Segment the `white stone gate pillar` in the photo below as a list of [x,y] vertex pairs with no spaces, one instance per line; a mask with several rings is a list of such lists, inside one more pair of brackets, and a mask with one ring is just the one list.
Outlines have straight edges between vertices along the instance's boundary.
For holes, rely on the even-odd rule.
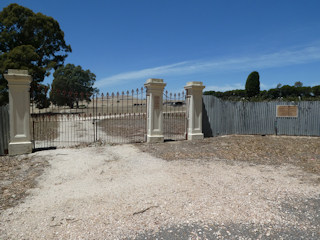
[[192,140],[203,139],[202,126],[202,92],[205,87],[202,82],[188,82],[186,86],[184,88],[186,89],[187,93],[186,92],[187,100],[187,118],[188,122],[187,131],[187,138],[188,140]]
[[32,153],[32,147],[30,135],[30,95],[29,90],[32,79],[27,70],[17,70],[9,69],[8,74],[4,74],[5,79],[8,81],[9,95],[9,103],[10,125],[10,134],[9,151],[9,155],[15,155],[28,153]]
[[147,89],[147,142],[151,143],[160,142],[164,142],[163,127],[163,90],[166,85],[162,79],[148,79],[144,85]]

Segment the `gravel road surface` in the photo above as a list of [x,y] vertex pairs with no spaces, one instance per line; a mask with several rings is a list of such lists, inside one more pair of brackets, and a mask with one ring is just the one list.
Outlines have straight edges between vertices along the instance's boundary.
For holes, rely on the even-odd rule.
[[[5,205],[0,211],[0,239],[211,239],[320,239],[320,194],[319,175],[290,163],[280,164],[254,164],[249,161],[231,161],[213,156],[209,158],[164,160],[141,150],[141,146],[128,145],[104,146],[43,151],[20,157],[18,162],[28,160],[35,164],[45,163],[42,172],[37,170],[36,184],[26,192],[27,197],[21,199],[17,204]],[[0,181],[2,197],[9,192],[9,188],[4,192],[4,186],[9,186],[11,180],[2,173]],[[168,143],[166,152],[170,152],[172,145]]]

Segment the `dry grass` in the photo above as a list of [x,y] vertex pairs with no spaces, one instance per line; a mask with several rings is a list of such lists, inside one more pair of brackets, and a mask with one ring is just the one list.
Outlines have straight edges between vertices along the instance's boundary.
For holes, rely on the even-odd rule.
[[45,167],[49,165],[45,159],[35,159],[27,157],[20,156],[14,157],[4,156],[0,158],[0,197],[0,211],[4,210],[8,208],[16,206],[27,194],[27,190],[36,186],[36,178],[41,175]]
[[[146,114],[139,114],[134,116],[130,116],[107,119],[102,120],[98,121],[98,125],[108,136],[115,137],[120,137],[126,139],[126,142],[144,142],[146,133]],[[166,140],[182,140],[186,137],[184,135],[186,130],[185,121],[185,113],[171,113],[169,114],[164,114],[164,118],[163,122],[164,128],[164,135]]]
[[106,119],[98,121],[98,125],[107,135],[108,136],[114,139],[118,137],[120,142],[143,142],[145,141],[146,129],[146,116],[145,114],[143,115],[130,116],[126,117],[113,119]]
[[270,165],[293,164],[308,172],[313,173],[320,174],[320,138],[316,137],[296,137],[274,136],[235,136],[215,137],[197,141],[188,141],[172,142],[157,144],[146,144],[136,145],[142,150],[148,152],[155,156],[171,161],[181,159],[191,160],[194,159],[205,159],[203,160],[219,159],[231,161],[243,161],[255,164],[265,164]]

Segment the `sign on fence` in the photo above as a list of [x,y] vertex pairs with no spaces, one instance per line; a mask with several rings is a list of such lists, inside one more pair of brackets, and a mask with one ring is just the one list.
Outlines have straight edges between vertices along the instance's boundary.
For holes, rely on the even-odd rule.
[[276,108],[276,116],[279,117],[298,117],[298,107],[294,105],[277,105]]

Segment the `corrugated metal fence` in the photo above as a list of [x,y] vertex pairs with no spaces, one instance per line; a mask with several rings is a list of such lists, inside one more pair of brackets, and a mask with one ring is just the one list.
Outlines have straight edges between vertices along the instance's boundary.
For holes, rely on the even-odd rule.
[[9,138],[10,133],[9,132],[9,106],[7,105],[5,106],[0,106],[0,155],[2,155],[7,154]]
[[[281,135],[312,136],[320,136],[320,101],[283,102],[240,102],[224,101],[212,96],[205,95],[203,98],[203,132],[206,137],[234,134],[255,134],[268,135],[272,134]],[[295,105],[298,109],[298,117],[276,117],[276,105]]]

